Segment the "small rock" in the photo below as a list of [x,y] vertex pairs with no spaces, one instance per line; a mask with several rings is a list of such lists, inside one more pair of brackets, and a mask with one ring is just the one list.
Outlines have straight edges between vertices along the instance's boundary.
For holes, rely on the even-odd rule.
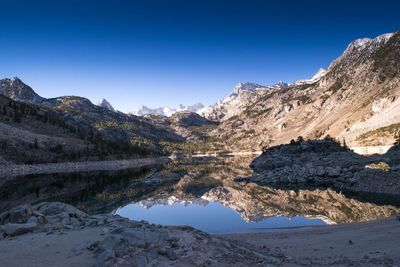
[[96,241],[92,243],[87,246],[87,249],[93,251],[97,250],[99,248],[100,242],[101,241]]
[[163,256],[165,256],[171,260],[174,261],[177,259],[177,254],[171,249],[160,248],[158,251],[159,254]]
[[111,266],[110,261],[114,260],[113,259],[113,252],[110,250],[104,250],[103,252],[99,254],[96,258],[96,265],[94,266]]
[[124,231],[124,228],[123,227],[119,227],[110,231],[111,234],[115,234],[120,233]]
[[38,218],[34,216],[31,216],[27,221],[27,223],[33,223],[38,224]]
[[330,177],[337,177],[339,176],[341,172],[341,168],[337,166],[335,168],[329,167],[326,168],[327,175]]

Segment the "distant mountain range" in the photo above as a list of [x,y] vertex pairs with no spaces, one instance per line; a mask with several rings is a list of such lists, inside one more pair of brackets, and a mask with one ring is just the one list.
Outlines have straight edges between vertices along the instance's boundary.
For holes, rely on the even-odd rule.
[[171,116],[175,113],[180,112],[190,111],[191,112],[197,112],[203,108],[205,106],[201,103],[197,103],[189,106],[179,105],[178,107],[174,108],[168,107],[150,108],[146,106],[141,106],[138,110],[133,113],[134,114],[138,116],[151,115],[157,115],[170,117]]

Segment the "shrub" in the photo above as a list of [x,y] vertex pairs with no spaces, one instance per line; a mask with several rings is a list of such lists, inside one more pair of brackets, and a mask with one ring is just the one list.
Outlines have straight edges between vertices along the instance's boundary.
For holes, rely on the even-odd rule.
[[377,169],[386,171],[390,169],[390,166],[385,162],[381,162],[377,163],[372,163],[365,166],[366,168],[373,169]]

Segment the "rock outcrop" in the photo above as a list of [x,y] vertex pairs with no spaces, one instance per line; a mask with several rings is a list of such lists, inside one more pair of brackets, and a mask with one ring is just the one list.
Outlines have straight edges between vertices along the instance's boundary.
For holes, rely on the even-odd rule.
[[[357,154],[333,140],[311,140],[309,141],[299,141],[286,145],[282,145],[265,150],[262,154],[252,162],[251,167],[260,174],[243,179],[259,183],[281,187],[290,188],[301,188],[318,187],[331,188],[353,192],[376,193],[399,196],[400,182],[400,175],[397,155],[398,147],[394,147],[386,155],[375,155],[366,157]],[[237,180],[241,180],[240,176]]]

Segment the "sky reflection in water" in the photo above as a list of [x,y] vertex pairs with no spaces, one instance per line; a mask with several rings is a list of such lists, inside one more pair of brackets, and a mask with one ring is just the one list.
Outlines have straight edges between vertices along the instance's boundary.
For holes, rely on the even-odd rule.
[[322,225],[326,223],[319,219],[310,219],[299,216],[290,218],[282,216],[273,217],[256,222],[247,222],[240,217],[240,215],[233,210],[218,203],[214,202],[210,202],[206,205],[176,203],[172,205],[155,205],[149,208],[142,207],[139,203],[129,204],[117,210],[115,214],[135,220],[145,220],[151,223],[166,225],[188,225],[209,233],[223,233],[244,232],[259,231],[265,229],[286,228]]

